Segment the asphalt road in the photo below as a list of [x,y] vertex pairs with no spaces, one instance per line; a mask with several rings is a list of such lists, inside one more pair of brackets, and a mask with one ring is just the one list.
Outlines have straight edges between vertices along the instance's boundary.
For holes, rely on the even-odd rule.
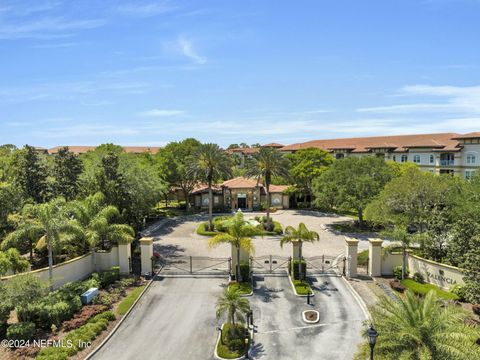
[[[306,299],[294,295],[287,277],[256,277],[255,294],[250,300],[254,313],[254,323],[256,327],[256,332],[254,336],[255,343],[252,354],[254,359],[291,360],[296,359],[351,360],[361,339],[360,333],[364,316],[362,311],[341,278],[334,276],[322,276],[312,279],[315,295],[312,300],[313,305],[306,305]],[[320,312],[320,319],[319,323],[311,325],[304,323],[301,317],[301,312],[310,309],[314,309]]]
[[222,290],[226,283],[225,278],[164,278],[154,282],[151,287],[116,333],[92,359],[99,360],[130,360],[134,359],[183,360],[214,359],[213,353],[217,337],[216,327],[220,324],[215,317],[215,309],[216,297]]

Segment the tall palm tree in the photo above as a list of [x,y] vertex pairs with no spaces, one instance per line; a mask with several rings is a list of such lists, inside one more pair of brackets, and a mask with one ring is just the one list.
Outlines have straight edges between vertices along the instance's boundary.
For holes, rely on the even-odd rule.
[[250,309],[250,305],[247,299],[242,297],[239,288],[227,287],[222,294],[218,297],[216,305],[216,314],[217,318],[219,318],[227,313],[228,322],[235,326],[235,320],[237,319],[242,322],[245,320],[244,314],[246,314]]
[[309,230],[304,223],[300,223],[297,229],[291,226],[287,226],[285,230],[285,234],[280,241],[280,245],[283,249],[283,245],[287,243],[299,243],[299,259],[300,257],[299,266],[299,276],[302,280],[302,250],[303,242],[313,242],[321,240],[317,232]]
[[[375,349],[375,359],[384,360],[395,360],[399,359],[406,360],[461,360],[480,359],[480,347],[474,343],[478,337],[478,331],[472,325],[466,325],[465,321],[468,316],[463,309],[452,304],[445,305],[440,302],[432,290],[424,298],[416,297],[413,293],[407,292],[405,296],[395,301],[386,297],[382,297],[377,305],[371,308],[371,312],[374,326],[379,334]],[[365,342],[355,359],[366,359],[369,352],[369,346]]]
[[214,247],[224,243],[228,243],[235,247],[237,252],[236,278],[239,283],[242,279],[240,277],[240,248],[250,253],[254,253],[254,246],[251,237],[258,234],[258,229],[257,229],[244,220],[244,214],[238,211],[231,220],[227,221],[224,225],[226,229],[226,233],[221,233],[209,239],[209,246]]
[[133,241],[135,234],[133,228],[126,224],[111,224],[112,221],[120,216],[118,209],[114,206],[110,205],[105,206],[105,196],[99,192],[82,200],[73,201],[69,207],[69,211],[74,217],[74,222],[81,231],[81,237],[92,253],[92,261],[96,270],[96,259],[95,252],[99,247],[103,240],[110,239],[122,244],[127,244]]
[[266,226],[270,228],[272,227],[270,216],[271,199],[270,194],[270,187],[273,176],[288,176],[288,160],[278,151],[273,148],[268,148],[262,147],[257,154],[254,155],[254,161],[252,167],[248,169],[246,174],[250,177],[256,177],[258,181],[263,180],[265,185],[267,202],[267,219]]
[[213,207],[212,184],[222,178],[231,176],[231,166],[230,159],[224,150],[216,144],[211,143],[201,144],[194,158],[194,162],[189,166],[189,173],[196,177],[199,180],[204,181],[208,184],[209,202],[209,227],[210,231],[213,231]]

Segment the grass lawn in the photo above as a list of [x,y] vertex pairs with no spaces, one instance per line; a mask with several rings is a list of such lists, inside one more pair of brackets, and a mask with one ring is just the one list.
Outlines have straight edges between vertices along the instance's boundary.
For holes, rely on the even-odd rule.
[[118,306],[117,311],[118,314],[122,315],[126,314],[136,300],[139,296],[145,287],[147,285],[143,285],[136,288],[131,292],[122,300]]
[[430,290],[434,290],[436,292],[437,296],[446,300],[459,300],[458,296],[454,294],[444,290],[432,284],[422,284],[415,281],[411,279],[405,279],[400,282],[409,290],[410,290],[416,294],[421,295],[426,295]]
[[232,324],[224,324],[222,332],[222,341],[218,342],[217,350],[217,354],[222,358],[229,359],[233,359],[238,358],[245,355],[247,349],[245,343],[245,337],[244,335],[246,331],[245,326],[236,324],[235,334],[233,337],[228,335],[229,332],[232,327]]
[[296,291],[298,295],[304,295],[313,294],[313,293],[308,282],[307,282],[300,280],[292,280],[293,283]]
[[229,284],[229,288],[235,288],[239,289],[242,295],[247,295],[251,293],[252,291],[252,289],[251,282],[242,282],[238,283],[233,283]]

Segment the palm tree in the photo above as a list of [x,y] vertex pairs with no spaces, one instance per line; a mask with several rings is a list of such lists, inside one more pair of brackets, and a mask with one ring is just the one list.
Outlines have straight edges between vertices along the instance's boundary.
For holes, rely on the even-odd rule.
[[299,243],[299,276],[302,280],[302,250],[303,242],[313,242],[321,240],[317,232],[309,230],[304,223],[300,223],[297,229],[291,226],[287,226],[285,230],[285,234],[280,241],[280,246],[283,248],[284,243]]
[[194,158],[194,162],[189,166],[189,173],[199,180],[206,182],[208,186],[209,200],[209,227],[210,231],[213,231],[213,207],[212,184],[226,176],[231,176],[231,165],[230,160],[225,151],[216,144],[211,143],[201,144]]
[[271,204],[270,191],[270,186],[273,176],[288,176],[288,161],[281,153],[274,149],[262,147],[254,157],[254,162],[251,168],[245,173],[250,177],[257,177],[259,182],[262,178],[263,179],[266,191],[267,205],[267,219],[266,226],[271,229],[270,208]]
[[228,243],[235,247],[237,252],[236,276],[237,282],[241,282],[240,275],[240,249],[242,249],[249,253],[254,253],[254,246],[251,237],[258,234],[258,229],[257,229],[244,220],[244,214],[238,211],[231,220],[225,222],[226,233],[221,233],[209,239],[209,246],[214,247],[224,243]]
[[246,314],[250,309],[250,305],[247,299],[242,297],[239,288],[227,287],[222,294],[218,297],[216,307],[216,313],[217,319],[226,314],[228,318],[228,323],[231,323],[235,328],[235,320],[237,319],[242,322],[245,320],[244,314]]
[[95,253],[102,241],[108,238],[122,244],[127,244],[133,241],[135,234],[131,226],[124,224],[112,224],[111,221],[120,216],[118,209],[114,206],[110,205],[105,206],[105,196],[99,192],[82,200],[73,201],[69,207],[69,212],[73,215],[75,224],[81,229],[81,237],[88,247],[92,254],[92,261],[96,270],[96,260]]
[[[405,296],[395,301],[386,297],[382,297],[377,305],[371,308],[371,312],[374,326],[379,334],[375,349],[375,358],[381,360],[447,360],[454,359],[459,360],[480,359],[480,347],[474,343],[478,337],[478,332],[474,327],[465,323],[468,316],[462,308],[451,304],[445,305],[439,301],[434,292],[430,291],[424,298],[416,297],[413,293],[407,292]],[[369,352],[369,346],[365,342],[355,359],[366,359]]]

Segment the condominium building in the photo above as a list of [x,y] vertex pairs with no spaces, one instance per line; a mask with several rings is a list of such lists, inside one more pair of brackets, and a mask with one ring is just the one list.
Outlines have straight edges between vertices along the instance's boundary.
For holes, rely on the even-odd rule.
[[377,156],[394,162],[412,162],[418,165],[421,169],[439,174],[454,174],[470,179],[475,172],[480,170],[480,131],[466,134],[446,133],[369,137],[336,139],[316,140],[284,146],[278,150],[288,153],[296,151],[300,149],[312,147],[320,148],[330,152],[337,159],[354,156]]

